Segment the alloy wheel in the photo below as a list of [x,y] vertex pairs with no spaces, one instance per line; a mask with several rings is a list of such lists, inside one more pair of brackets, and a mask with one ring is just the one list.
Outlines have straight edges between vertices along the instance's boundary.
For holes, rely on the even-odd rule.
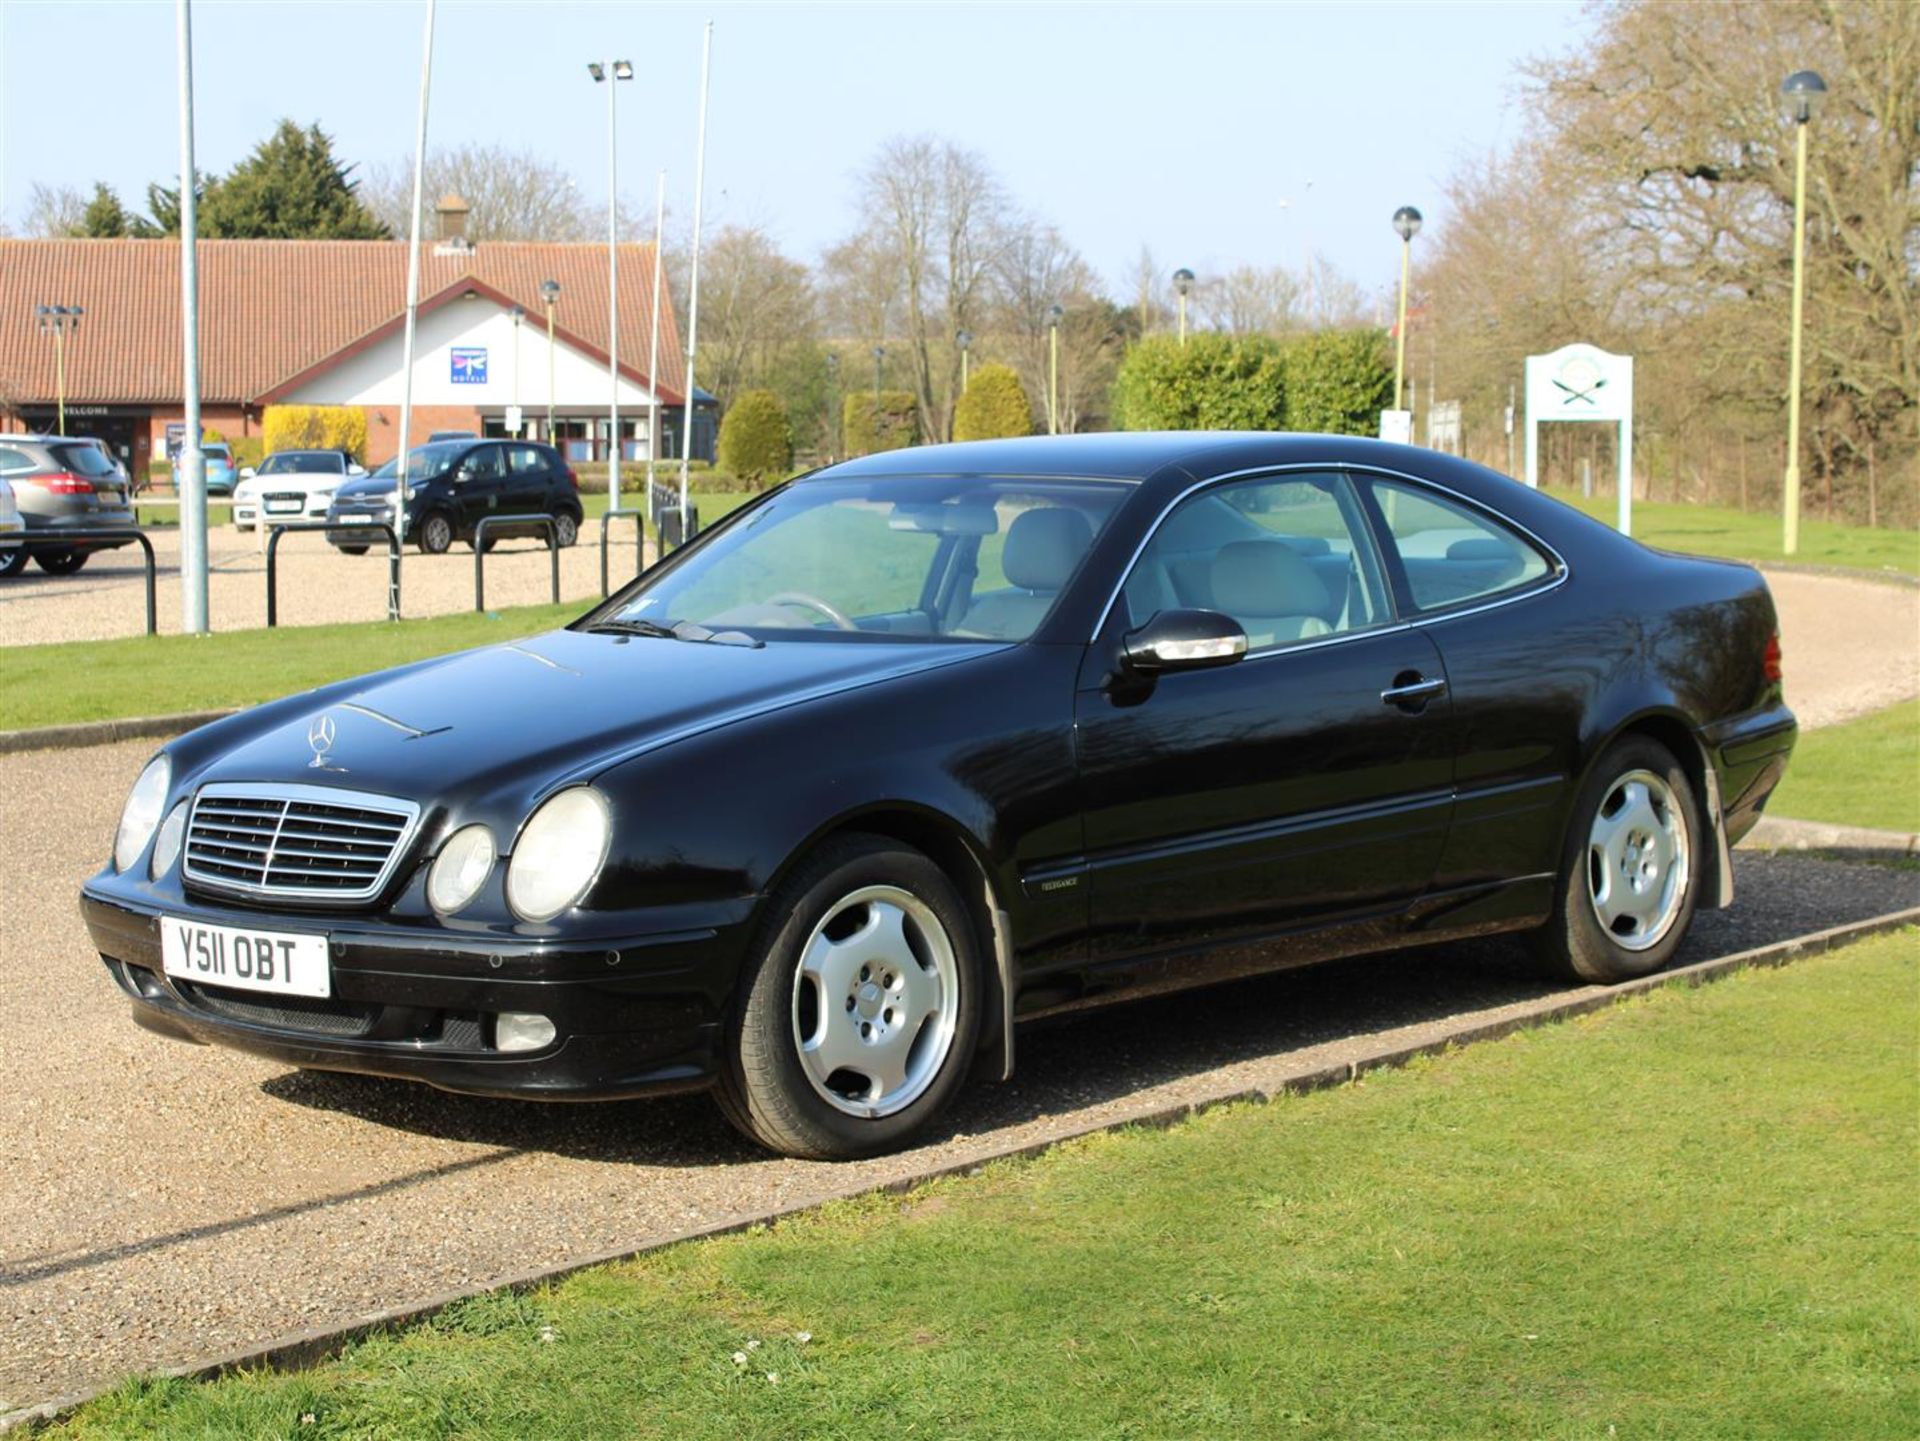
[[1690,841],[1682,808],[1666,780],[1652,771],[1636,769],[1620,776],[1608,790],[1594,817],[1588,848],[1588,895],[1596,918],[1613,943],[1633,952],[1651,949],[1666,936],[1683,909],[1690,873]]
[[960,1007],[958,962],[951,938],[930,907],[907,891],[887,884],[859,888],[833,904],[812,931],[801,951],[792,993],[792,1033],[804,1073],[817,1095],[842,1112],[865,1119],[897,1114],[924,1094],[941,1072],[953,1043]]

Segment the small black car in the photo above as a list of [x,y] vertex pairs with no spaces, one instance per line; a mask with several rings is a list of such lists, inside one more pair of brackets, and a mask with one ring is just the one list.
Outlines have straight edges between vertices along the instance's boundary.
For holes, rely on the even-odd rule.
[[1756,821],[1794,746],[1770,594],[1749,566],[1657,552],[1487,469],[1424,450],[1335,437],[1176,434],[997,442],[881,454],[820,471],[758,498],[565,629],[293,695],[173,740],[142,773],[127,803],[111,861],[83,890],[91,935],[142,1025],[168,1036],[240,1047],[293,1065],[404,1077],[481,1095],[587,1099],[709,1087],[745,1132],[789,1154],[842,1158],[902,1144],[941,1110],[971,1070],[1010,1075],[1017,1020],[1323,958],[1519,930],[1558,973],[1604,983],[1653,971],[1672,957],[1696,909],[1731,902],[1730,848]]
[[[445,553],[456,539],[472,544],[478,523],[492,517],[551,517],[558,545],[565,547],[576,543],[582,516],[578,476],[554,446],[519,440],[449,440],[416,447],[407,457],[404,537],[429,554]],[[364,553],[368,546],[351,527],[371,523],[394,525],[398,458],[363,478],[348,480],[338,488],[326,519],[342,523],[342,529],[326,533],[331,544],[351,554]],[[543,525],[489,525],[483,539],[489,549],[494,539],[516,535],[546,535]]]

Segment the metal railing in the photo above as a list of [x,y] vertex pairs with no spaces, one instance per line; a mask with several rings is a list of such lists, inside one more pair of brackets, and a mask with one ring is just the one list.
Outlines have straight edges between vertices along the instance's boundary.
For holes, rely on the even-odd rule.
[[488,548],[485,542],[485,534],[489,527],[505,528],[541,525],[545,530],[550,558],[552,603],[560,603],[559,550],[555,520],[551,515],[484,516],[475,526],[472,538],[475,573],[475,611],[484,613],[484,561]]
[[[78,548],[87,551],[100,548],[93,543],[105,540],[137,542],[143,549],[146,635],[157,635],[156,562],[153,545],[144,531],[136,527],[121,527],[112,529],[89,530],[71,538],[79,543]],[[29,551],[54,548],[61,538],[46,531],[35,532],[29,530],[17,533],[16,540]],[[1,541],[0,548],[12,548]]]
[[609,538],[609,523],[615,520],[630,518],[636,522],[635,543],[636,561],[634,575],[638,575],[644,568],[645,514],[639,510],[619,509],[606,511],[600,518],[600,577],[602,598],[610,595],[608,550]]
[[661,487],[652,494],[653,519],[660,542],[660,551],[663,556],[669,550],[679,548],[699,532],[698,507],[689,496],[688,513],[684,518],[680,510],[678,492],[670,487]]
[[388,620],[400,620],[401,576],[401,545],[396,531],[391,525],[376,523],[345,525],[335,522],[276,522],[271,524],[266,549],[266,568],[267,628],[277,626],[277,549],[282,536],[289,532],[322,532],[356,535],[367,532],[378,532],[386,537],[389,552]]

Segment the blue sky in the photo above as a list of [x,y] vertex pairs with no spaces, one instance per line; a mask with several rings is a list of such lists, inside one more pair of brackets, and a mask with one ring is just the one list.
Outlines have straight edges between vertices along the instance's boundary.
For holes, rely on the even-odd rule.
[[[605,196],[605,107],[584,62],[605,55],[632,58],[641,75],[620,94],[621,192],[637,209],[650,211],[654,171],[668,167],[670,205],[690,211],[701,22],[716,20],[707,214],[767,224],[793,254],[809,259],[853,228],[854,178],[879,143],[893,134],[935,132],[982,152],[1024,207],[1050,220],[1119,287],[1143,242],[1163,263],[1210,271],[1242,262],[1299,264],[1304,241],[1370,288],[1389,284],[1397,261],[1388,216],[1407,202],[1444,224],[1438,185],[1461,158],[1482,153],[1520,132],[1514,66],[1530,56],[1575,45],[1587,28],[1577,4],[1061,5],[508,3],[504,0],[441,0],[438,17],[430,143],[482,140],[529,148],[567,162],[590,200]],[[32,182],[114,185],[130,203],[179,169],[172,0],[0,0],[0,211],[17,226]],[[199,0],[194,6],[198,164],[223,171],[284,116],[323,126],[350,160],[395,160],[410,152],[424,6],[420,0]]]

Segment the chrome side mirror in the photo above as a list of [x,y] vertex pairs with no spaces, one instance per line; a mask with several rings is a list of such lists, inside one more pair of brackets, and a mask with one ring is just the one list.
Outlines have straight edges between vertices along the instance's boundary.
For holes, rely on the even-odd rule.
[[1123,641],[1123,658],[1130,669],[1143,674],[1214,667],[1234,663],[1246,655],[1249,640],[1243,628],[1233,618],[1219,612],[1197,609],[1160,611],[1141,628],[1128,634]]

